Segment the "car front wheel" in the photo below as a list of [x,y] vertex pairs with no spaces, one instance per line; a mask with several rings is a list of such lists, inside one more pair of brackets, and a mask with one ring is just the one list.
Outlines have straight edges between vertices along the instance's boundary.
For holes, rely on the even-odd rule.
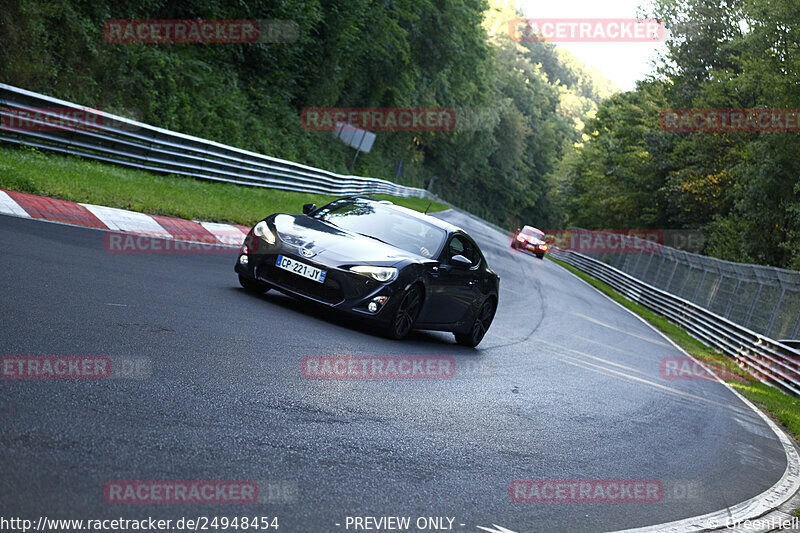
[[388,330],[388,335],[394,339],[402,339],[410,332],[421,311],[423,298],[421,290],[418,286],[413,286],[404,294],[392,320]]
[[469,347],[476,347],[482,340],[490,326],[493,320],[496,309],[495,299],[490,297],[483,304],[477,314],[469,330],[465,333],[455,333],[456,342],[461,345]]

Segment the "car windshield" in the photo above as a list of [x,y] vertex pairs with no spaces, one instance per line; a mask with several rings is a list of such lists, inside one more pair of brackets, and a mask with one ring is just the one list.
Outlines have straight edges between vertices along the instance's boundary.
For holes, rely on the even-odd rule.
[[321,209],[315,216],[338,227],[348,231],[373,238],[406,251],[430,258],[442,247],[446,234],[444,230],[413,215],[407,214],[393,206],[379,203],[355,200],[345,200],[331,204]]
[[542,239],[544,237],[544,233],[539,230],[534,229],[529,227],[525,227],[521,232],[523,235],[534,237],[538,239]]

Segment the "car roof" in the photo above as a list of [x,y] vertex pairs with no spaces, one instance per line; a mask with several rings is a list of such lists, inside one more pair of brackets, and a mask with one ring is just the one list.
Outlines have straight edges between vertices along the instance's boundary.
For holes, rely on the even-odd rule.
[[526,231],[540,233],[544,233],[543,231],[538,229],[531,226],[525,225],[522,229],[521,231]]
[[353,196],[342,199],[364,200],[373,203],[381,204],[394,210],[396,210],[442,229],[449,234],[458,232],[465,233],[461,228],[435,217],[421,213],[412,209],[397,205],[387,200],[380,200],[365,196]]

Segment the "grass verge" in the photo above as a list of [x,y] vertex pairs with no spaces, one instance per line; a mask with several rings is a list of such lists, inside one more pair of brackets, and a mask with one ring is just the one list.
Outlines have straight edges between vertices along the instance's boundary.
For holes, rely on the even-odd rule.
[[[303,204],[310,203],[322,205],[337,197],[326,195],[294,192],[207,181],[173,175],[161,175],[75,157],[42,152],[32,148],[0,146],[0,189],[10,190],[58,198],[69,201],[89,203],[181,218],[252,225],[265,216],[275,212],[300,213]],[[428,206],[429,200],[378,195],[377,197],[423,212]],[[446,205],[433,202],[429,212],[447,209]]]
[[588,275],[565,262],[546,256],[551,260],[571,272],[628,309],[639,315],[665,334],[688,353],[715,369],[721,368],[732,378],[725,381],[778,422],[796,439],[800,441],[800,399],[794,397],[754,379],[741,369],[731,364],[731,360],[693,337],[682,328],[670,322],[664,317],[626,298],[607,284]]

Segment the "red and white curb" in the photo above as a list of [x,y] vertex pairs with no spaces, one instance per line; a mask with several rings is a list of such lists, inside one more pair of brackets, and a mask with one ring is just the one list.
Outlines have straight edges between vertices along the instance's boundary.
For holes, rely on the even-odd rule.
[[188,220],[149,214],[97,205],[71,202],[62,200],[0,189],[0,214],[48,221],[107,230],[152,238],[173,239],[222,247],[239,248],[250,228],[244,226],[210,222]]

